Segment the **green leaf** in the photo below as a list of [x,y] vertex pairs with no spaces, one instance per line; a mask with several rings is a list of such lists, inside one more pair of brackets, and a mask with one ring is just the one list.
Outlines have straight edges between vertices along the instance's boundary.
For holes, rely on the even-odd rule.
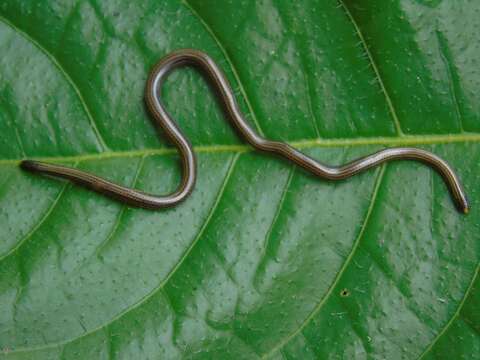
[[[474,0],[238,1],[54,1],[4,0],[0,7],[0,359],[174,359],[178,358],[391,359],[480,359],[479,275],[480,139],[479,2]],[[17,166],[21,158],[38,158],[68,164],[149,192],[169,193],[181,179],[177,155],[162,137],[160,141],[142,102],[147,72],[158,59],[176,48],[194,47],[209,53],[227,73],[249,122],[268,138],[286,141],[322,161],[336,165],[386,146],[414,146],[429,149],[451,163],[463,181],[473,209],[467,217],[457,213],[441,178],[421,163],[395,162],[338,183],[314,178],[283,160],[253,151],[232,131],[206,82],[194,69],[182,69],[171,75],[165,86],[166,104],[198,151],[199,181],[189,200],[174,208],[155,212],[130,208],[66,182],[23,173]]]

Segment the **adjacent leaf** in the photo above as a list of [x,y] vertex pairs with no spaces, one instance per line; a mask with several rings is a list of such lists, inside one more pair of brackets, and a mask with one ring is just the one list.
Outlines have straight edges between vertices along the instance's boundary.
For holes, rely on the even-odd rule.
[[[474,1],[258,1],[226,2],[200,1],[5,1],[0,4],[0,304],[0,358],[11,359],[284,358],[288,359],[373,358],[477,358],[480,353],[478,292],[480,167],[479,22],[480,6]],[[461,175],[473,207],[468,217],[457,214],[440,176],[419,163],[395,162],[339,183],[314,178],[285,161],[252,151],[231,129],[203,78],[191,68],[175,72],[164,87],[169,109],[194,144],[199,158],[199,181],[190,199],[175,208],[155,212],[130,208],[68,183],[22,173],[17,164],[26,156],[73,165],[130,186],[157,193],[171,192],[180,178],[176,152],[158,135],[143,107],[143,89],[148,70],[162,56],[177,48],[196,47],[209,53],[225,71],[250,122],[266,137],[287,141],[326,163],[338,164],[388,145],[425,147],[448,160]]]

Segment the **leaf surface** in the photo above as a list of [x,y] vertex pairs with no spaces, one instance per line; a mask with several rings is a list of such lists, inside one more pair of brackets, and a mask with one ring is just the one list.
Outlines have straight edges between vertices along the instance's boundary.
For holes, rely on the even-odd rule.
[[[0,359],[88,359],[265,358],[294,359],[379,358],[397,359],[478,358],[480,353],[479,284],[480,128],[479,5],[476,1],[364,0],[282,2],[264,1],[221,2],[207,1],[6,1],[0,3],[0,322]],[[199,160],[199,180],[189,200],[174,208],[155,212],[130,208],[68,183],[21,172],[17,166],[21,158],[39,158],[71,165],[148,192],[169,193],[180,180],[177,154],[153,127],[142,101],[147,72],[158,59],[176,48],[195,47],[209,53],[225,72],[249,121],[263,136],[288,142],[325,163],[339,164],[386,146],[414,146],[431,150],[451,163],[463,181],[473,209],[467,217],[457,213],[441,178],[421,163],[394,162],[339,183],[320,180],[280,159],[252,151],[231,129],[205,80],[194,69],[181,69],[170,76],[163,91],[168,108],[195,146]]]

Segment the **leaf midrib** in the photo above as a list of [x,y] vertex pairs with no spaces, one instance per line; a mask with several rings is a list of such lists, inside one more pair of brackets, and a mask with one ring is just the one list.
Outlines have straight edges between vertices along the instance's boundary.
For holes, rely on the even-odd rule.
[[[480,133],[470,133],[468,134],[424,135],[407,135],[400,137],[370,137],[348,138],[324,139],[311,139],[289,142],[287,143],[298,149],[320,148],[355,147],[371,145],[388,146],[412,146],[433,145],[463,143],[480,143]],[[99,160],[114,158],[124,158],[141,156],[160,155],[168,155],[177,153],[177,149],[172,147],[162,147],[157,149],[147,148],[138,150],[124,151],[117,151],[82,154],[71,156],[31,157],[39,161],[62,162],[69,162]],[[254,148],[248,145],[202,145],[193,147],[195,153],[241,153],[255,151]],[[0,159],[0,165],[17,165],[24,159]]]

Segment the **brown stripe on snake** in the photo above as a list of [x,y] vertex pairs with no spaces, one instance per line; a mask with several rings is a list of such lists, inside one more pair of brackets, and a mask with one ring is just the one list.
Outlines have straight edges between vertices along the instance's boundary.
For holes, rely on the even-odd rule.
[[330,180],[342,180],[390,160],[413,160],[420,161],[437,171],[443,178],[459,211],[467,213],[470,208],[464,191],[458,177],[446,161],[428,151],[415,148],[400,147],[384,149],[341,166],[328,166],[317,161],[283,142],[272,141],[259,136],[250,126],[242,114],[236,101],[231,87],[225,75],[212,59],[205,53],[192,49],[184,49],[173,52],[162,59],[153,68],[148,79],[145,92],[145,100],[152,117],[178,149],[181,156],[182,168],[182,180],[176,191],[169,195],[159,196],[149,194],[119,185],[89,173],[68,167],[30,160],[21,161],[22,169],[68,179],[85,186],[95,191],[109,196],[131,205],[151,209],[163,208],[173,206],[184,200],[193,190],[196,180],[196,159],[192,146],[166,110],[161,100],[161,86],[167,76],[173,69],[187,65],[194,65],[204,72],[217,91],[219,97],[226,109],[230,122],[247,142],[260,151],[274,153],[289,160],[318,177]]

